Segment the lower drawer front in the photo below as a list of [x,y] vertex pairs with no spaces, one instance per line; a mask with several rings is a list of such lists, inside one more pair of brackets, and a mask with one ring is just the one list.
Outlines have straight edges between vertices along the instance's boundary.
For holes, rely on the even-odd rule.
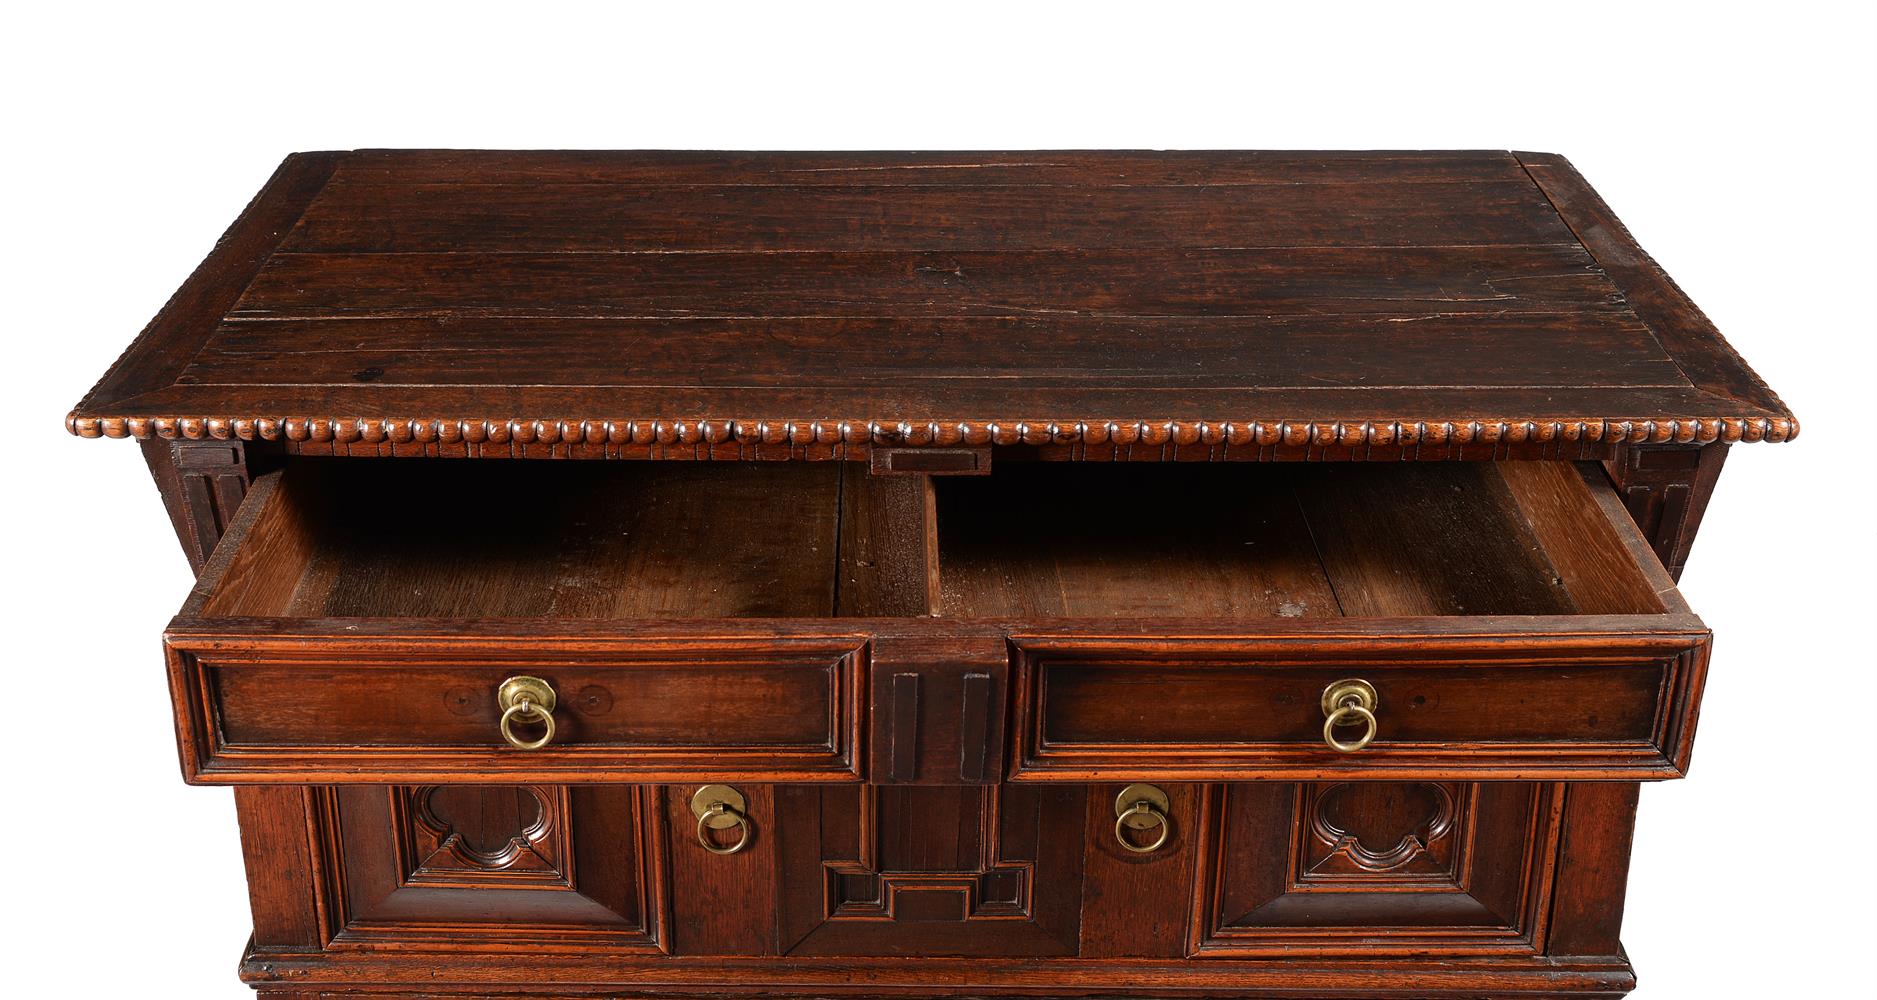
[[[1539,956],[1614,945],[1610,891],[1618,913],[1634,785],[1414,782],[988,786],[734,785],[735,825],[700,830],[699,799],[726,794],[721,786],[328,786],[304,792],[316,837],[321,942],[329,949],[401,950],[416,946],[616,952],[676,956],[924,956],[1249,959],[1284,956]],[[251,860],[299,845],[249,842]],[[1620,837],[1598,841],[1584,831],[1614,828]]]

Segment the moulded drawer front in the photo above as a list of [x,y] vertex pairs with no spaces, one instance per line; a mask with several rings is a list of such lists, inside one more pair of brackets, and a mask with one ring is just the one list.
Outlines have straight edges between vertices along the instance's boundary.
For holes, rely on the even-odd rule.
[[[1447,777],[1487,780],[1675,777],[1685,770],[1708,647],[1704,633],[1526,637],[1483,634],[1435,642],[1343,637],[1274,640],[1013,638],[1020,693],[1016,778],[1093,781],[1136,777],[1187,780],[1314,776]],[[1339,751],[1325,744],[1323,694],[1332,685],[1351,678],[1368,682],[1376,692],[1374,740],[1359,750]],[[1337,738],[1352,743],[1365,729],[1359,718]]]
[[[859,693],[867,645],[857,638],[800,636],[767,641],[662,643],[642,639],[571,643],[429,638],[298,641],[219,638],[171,631],[169,656],[185,770],[192,781],[213,782],[694,780],[850,780],[858,776]],[[537,750],[510,747],[501,734],[498,688],[514,676],[539,677],[556,692],[553,739]],[[524,741],[545,731],[524,716],[515,730]]]

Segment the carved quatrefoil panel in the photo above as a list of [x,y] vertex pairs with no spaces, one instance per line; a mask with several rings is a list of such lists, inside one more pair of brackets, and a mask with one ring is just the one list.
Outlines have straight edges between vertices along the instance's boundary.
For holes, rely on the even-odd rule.
[[1300,786],[1298,815],[1308,820],[1298,825],[1296,888],[1367,886],[1390,883],[1399,887],[1444,890],[1463,888],[1472,794],[1472,785],[1423,782],[1353,782]]
[[536,887],[570,887],[566,838],[566,788],[530,786],[421,786],[397,789],[396,810],[403,883],[413,885]]

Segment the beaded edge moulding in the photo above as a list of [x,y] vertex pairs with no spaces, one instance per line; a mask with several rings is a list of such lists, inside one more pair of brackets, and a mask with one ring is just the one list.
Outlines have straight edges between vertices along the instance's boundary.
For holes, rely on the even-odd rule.
[[1379,445],[1576,441],[1645,443],[1782,442],[1796,438],[1800,427],[1796,418],[1749,418],[1397,421],[897,421],[621,420],[261,417],[81,417],[74,411],[65,422],[74,435],[90,438],[365,442],[675,444],[738,442],[756,444],[867,444],[917,446],[1086,444]]

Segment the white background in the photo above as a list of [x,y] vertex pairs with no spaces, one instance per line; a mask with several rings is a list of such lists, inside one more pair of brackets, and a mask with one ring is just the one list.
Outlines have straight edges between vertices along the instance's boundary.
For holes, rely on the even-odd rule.
[[1877,226],[1877,32],[1870,5],[1430,4],[1232,10],[1160,2],[1051,8],[927,1],[904,9],[701,6],[690,20],[530,3],[506,9],[331,3],[203,8],[17,5],[4,28],[4,347],[6,680],[5,972],[13,996],[86,996],[71,980],[108,982],[141,996],[246,997],[233,972],[248,923],[231,793],[180,784],[156,637],[191,581],[134,445],[66,437],[60,420],[207,251],[287,151],[371,146],[709,148],[1519,148],[1567,154],[1653,253],[1802,418],[1796,443],[1735,447],[1683,582],[1686,596],[1719,633],[1692,777],[1644,789],[1624,937],[1647,999],[1872,995],[1873,915],[1873,623]]

